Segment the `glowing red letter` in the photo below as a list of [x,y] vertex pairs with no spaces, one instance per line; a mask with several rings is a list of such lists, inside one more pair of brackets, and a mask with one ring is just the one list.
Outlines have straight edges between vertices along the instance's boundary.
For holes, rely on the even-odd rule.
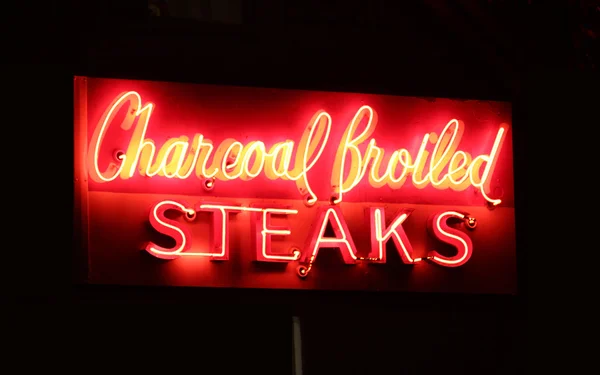
[[272,247],[271,240],[272,236],[287,236],[291,233],[288,227],[279,226],[275,227],[271,226],[269,220],[271,215],[281,215],[298,214],[297,210],[278,208],[266,208],[253,212],[253,219],[256,249],[256,261],[275,262],[287,262],[299,259],[300,254],[299,250],[295,250],[292,255],[275,255],[270,252]]
[[204,255],[211,257],[211,260],[228,260],[229,250],[229,213],[232,211],[241,210],[243,207],[231,206],[227,206],[216,204],[207,204],[201,203],[196,206],[197,211],[211,212],[213,217],[211,238],[210,241],[212,250]]
[[88,156],[88,161],[90,178],[97,182],[109,182],[115,180],[123,171],[125,163],[128,162],[129,155],[122,155],[118,158],[122,161],[119,165],[111,162],[105,172],[101,172],[98,165],[100,152],[100,148],[106,134],[107,129],[123,105],[128,104],[126,115],[121,125],[121,129],[129,130],[134,122],[135,118],[143,114],[145,115],[144,120],[139,120],[145,123],[143,129],[144,133],[153,108],[153,104],[149,103],[142,107],[141,102],[141,98],[137,92],[131,91],[123,94],[116,98],[104,114],[94,132],[91,139]]
[[402,224],[412,212],[412,209],[403,209],[386,229],[385,216],[383,208],[368,208],[370,223],[371,251],[369,255],[369,260],[378,263],[386,263],[386,255],[385,246],[388,241],[392,239],[404,264],[412,264],[417,261],[412,256],[413,250],[404,230]]
[[194,210],[187,207],[190,206],[174,201],[166,200],[156,204],[151,210],[149,218],[151,224],[154,229],[160,233],[172,237],[175,241],[175,247],[171,249],[162,247],[156,244],[149,242],[145,248],[145,250],[154,256],[163,259],[175,259],[182,255],[182,252],[189,249],[191,245],[189,232],[185,229],[180,227],[178,222],[174,220],[165,217],[166,210],[176,210],[190,215],[195,214]]
[[[313,233],[308,237],[308,244],[302,260],[303,263],[308,263],[308,266],[301,266],[298,270],[300,276],[306,276],[312,267],[312,264],[315,260],[320,248],[338,248],[341,252],[344,263],[349,264],[355,264],[357,259],[356,254],[356,249],[344,219],[340,208],[336,206],[330,207],[325,206],[318,209],[319,211]],[[324,237],[328,222],[331,223],[335,237]],[[329,218],[333,216],[334,221]]]
[[430,223],[430,227],[435,237],[441,241],[450,244],[458,250],[457,254],[453,257],[444,257],[434,250],[429,252],[428,258],[435,263],[447,267],[457,267],[466,263],[471,257],[473,250],[472,242],[467,234],[463,232],[451,227],[446,223],[449,218],[464,219],[466,215],[453,211],[446,211],[433,215]]

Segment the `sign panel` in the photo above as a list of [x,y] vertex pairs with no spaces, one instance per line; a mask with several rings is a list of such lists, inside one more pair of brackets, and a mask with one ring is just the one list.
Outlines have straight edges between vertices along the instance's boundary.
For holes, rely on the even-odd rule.
[[75,77],[75,172],[78,214],[82,224],[89,263],[90,283],[216,287],[500,293],[516,292],[516,269],[511,124],[511,104],[502,102],[415,98],[364,94],[237,87]]

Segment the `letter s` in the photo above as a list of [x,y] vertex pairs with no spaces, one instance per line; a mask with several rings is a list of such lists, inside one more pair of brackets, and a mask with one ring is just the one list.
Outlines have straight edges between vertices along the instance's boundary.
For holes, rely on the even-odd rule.
[[176,210],[191,215],[195,214],[195,210],[188,208],[188,206],[178,202],[169,200],[165,200],[158,203],[151,209],[149,217],[150,222],[153,228],[160,233],[172,237],[175,241],[175,247],[171,249],[162,247],[152,242],[147,243],[145,249],[148,253],[160,259],[174,259],[179,257],[182,252],[189,250],[191,246],[190,235],[186,229],[180,227],[178,222],[174,220],[165,217],[166,210]]
[[430,229],[435,237],[439,240],[452,246],[457,249],[457,254],[452,257],[445,257],[434,250],[430,251],[427,258],[433,262],[442,266],[449,267],[457,267],[466,263],[470,258],[473,252],[473,247],[472,242],[467,234],[457,229],[450,227],[447,223],[448,219],[453,218],[464,219],[465,215],[461,213],[453,211],[445,211],[433,215],[430,221]]

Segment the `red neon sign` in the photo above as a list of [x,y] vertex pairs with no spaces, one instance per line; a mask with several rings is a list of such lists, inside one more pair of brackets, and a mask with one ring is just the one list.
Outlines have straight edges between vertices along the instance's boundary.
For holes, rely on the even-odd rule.
[[[293,264],[297,282],[285,277],[287,284],[302,283],[327,257],[336,256],[338,264],[362,270],[362,265],[377,265],[375,273],[388,265],[391,254],[409,269],[416,268],[462,269],[476,256],[483,239],[477,237],[480,227],[500,222],[495,217],[512,216],[506,239],[514,252],[514,222],[509,116],[488,115],[483,122],[469,115],[469,104],[449,101],[437,107],[442,110],[424,112],[425,104],[414,99],[402,107],[403,99],[363,95],[357,102],[351,94],[278,92],[277,96],[267,90],[186,85],[199,98],[184,98],[182,86],[147,82],[143,90],[133,89],[134,81],[93,80],[92,88],[84,85],[88,104],[84,127],[89,135],[75,140],[85,145],[86,153],[78,156],[89,179],[86,191],[98,201],[90,204],[90,211],[107,218],[105,211],[134,198],[146,202],[135,206],[136,217],[144,212],[149,229],[133,237],[144,243],[138,246],[153,258],[177,262],[175,268],[196,264],[199,270],[212,266],[211,273],[245,259],[260,263]],[[415,126],[403,126],[401,117],[392,114],[400,107]],[[301,107],[302,102],[308,107],[297,120],[285,113]],[[261,280],[274,272],[265,270],[253,279]],[[433,118],[420,125],[419,113]],[[97,227],[106,228],[107,219],[99,219]],[[234,284],[225,280],[203,284]],[[110,82],[127,89],[117,92]],[[514,267],[514,254],[512,260],[506,267]],[[261,287],[273,286],[257,281]]]

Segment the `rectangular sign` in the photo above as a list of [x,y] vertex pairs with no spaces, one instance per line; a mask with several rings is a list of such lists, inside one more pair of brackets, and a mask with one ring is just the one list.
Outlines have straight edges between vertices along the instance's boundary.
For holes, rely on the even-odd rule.
[[502,102],[418,98],[362,94],[221,86],[75,77],[75,159],[76,207],[89,263],[89,282],[103,284],[159,285],[214,287],[493,293],[516,293],[516,268],[511,121],[511,104]]

